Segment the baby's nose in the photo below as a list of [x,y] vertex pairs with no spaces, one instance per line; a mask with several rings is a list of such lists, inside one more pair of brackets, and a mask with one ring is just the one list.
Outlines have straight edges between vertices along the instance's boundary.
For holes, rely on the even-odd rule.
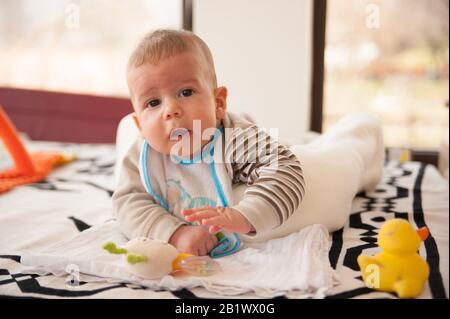
[[169,101],[166,106],[164,114],[164,118],[166,119],[170,119],[176,117],[178,117],[182,115],[182,110],[178,103],[175,101]]

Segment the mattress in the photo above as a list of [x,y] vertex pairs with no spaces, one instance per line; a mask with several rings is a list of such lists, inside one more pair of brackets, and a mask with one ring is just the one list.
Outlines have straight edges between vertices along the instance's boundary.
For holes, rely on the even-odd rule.
[[[67,276],[27,274],[22,272],[20,251],[38,249],[62,240],[69,239],[80,232],[112,218],[111,196],[114,188],[115,147],[110,144],[75,144],[48,142],[28,142],[27,147],[31,150],[50,150],[77,154],[78,159],[72,163],[56,169],[45,181],[17,188],[0,196],[0,296],[36,298],[158,298],[162,299],[185,298],[221,298],[225,296],[213,294],[202,288],[186,289],[177,291],[153,290],[135,284],[119,283],[74,281],[74,271],[67,268]],[[389,161],[385,164],[383,179],[375,190],[358,194],[354,199],[348,222],[344,228],[330,234],[331,244],[329,252],[330,263],[339,275],[341,283],[330,291],[327,298],[396,298],[393,294],[374,291],[364,286],[356,260],[360,253],[371,254],[377,252],[376,237],[382,223],[392,218],[406,218],[416,227],[428,226],[431,235],[421,246],[419,253],[426,259],[430,266],[430,276],[419,298],[448,298],[448,264],[449,212],[448,181],[441,176],[435,167],[416,162],[402,162]],[[241,298],[257,298],[251,294],[245,294]]]

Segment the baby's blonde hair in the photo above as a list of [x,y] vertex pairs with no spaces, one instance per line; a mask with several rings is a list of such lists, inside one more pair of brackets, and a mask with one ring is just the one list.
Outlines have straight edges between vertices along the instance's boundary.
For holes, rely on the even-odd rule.
[[127,74],[132,69],[147,63],[157,64],[160,60],[191,50],[198,50],[203,56],[206,63],[206,67],[212,82],[213,88],[217,88],[217,80],[212,55],[206,43],[199,37],[190,31],[165,29],[159,29],[148,33],[147,33],[132,53],[128,61],[127,68]]

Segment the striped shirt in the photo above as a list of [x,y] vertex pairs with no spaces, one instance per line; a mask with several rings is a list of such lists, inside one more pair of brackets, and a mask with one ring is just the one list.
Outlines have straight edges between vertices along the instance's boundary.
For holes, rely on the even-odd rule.
[[252,124],[251,126],[245,128],[235,127],[231,130],[230,136],[225,136],[225,153],[224,151],[225,162],[231,172],[233,184],[246,183],[249,187],[245,190],[244,198],[249,197],[256,197],[262,200],[272,208],[271,213],[275,215],[277,223],[276,226],[283,224],[293,213],[299,206],[305,193],[305,183],[301,164],[298,158],[285,146],[280,144],[263,130]]

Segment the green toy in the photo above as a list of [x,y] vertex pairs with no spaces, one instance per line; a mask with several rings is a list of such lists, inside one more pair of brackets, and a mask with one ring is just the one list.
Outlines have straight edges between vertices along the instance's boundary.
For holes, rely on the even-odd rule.
[[142,237],[131,240],[122,247],[118,247],[114,242],[108,242],[103,245],[103,249],[107,251],[111,254],[124,255],[126,263],[125,264],[128,271],[137,276],[148,279],[157,279],[176,271],[183,271],[191,275],[200,276],[209,276],[221,270],[218,263],[207,256],[196,256],[184,253],[179,253],[175,247],[165,242]]

